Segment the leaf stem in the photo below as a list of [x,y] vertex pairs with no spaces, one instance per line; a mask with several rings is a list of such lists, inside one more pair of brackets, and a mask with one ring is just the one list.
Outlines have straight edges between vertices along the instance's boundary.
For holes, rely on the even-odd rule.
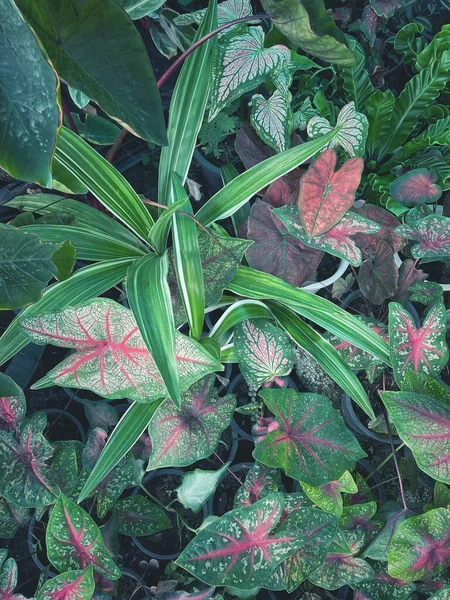
[[191,527],[185,522],[183,518],[178,511],[173,508],[169,508],[171,503],[167,506],[155,496],[150,492],[140,483],[140,488],[157,504],[162,508],[168,512],[174,513],[181,522],[184,527],[195,534],[197,533],[197,530]]

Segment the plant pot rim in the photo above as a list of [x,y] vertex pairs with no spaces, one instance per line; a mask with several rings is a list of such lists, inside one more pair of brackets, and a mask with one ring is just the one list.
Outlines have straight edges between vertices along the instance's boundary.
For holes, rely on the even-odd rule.
[[335,273],[326,279],[325,280],[299,286],[299,289],[315,294],[315,293],[330,286],[341,277],[345,273],[349,266],[349,262],[341,258],[338,267]]

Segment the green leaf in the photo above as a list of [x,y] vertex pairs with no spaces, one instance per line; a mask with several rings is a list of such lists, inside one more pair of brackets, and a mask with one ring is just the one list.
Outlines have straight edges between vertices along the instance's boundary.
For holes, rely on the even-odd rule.
[[395,105],[395,98],[391,90],[382,91],[377,88],[366,101],[366,108],[369,127],[366,147],[369,156],[373,156],[378,150],[386,138],[390,134],[391,122],[391,115]]
[[135,537],[151,535],[159,531],[171,528],[171,522],[163,510],[139,494],[135,494],[126,498],[120,500],[114,504],[114,513],[117,517],[118,523],[118,530],[120,534]]
[[423,48],[424,39],[416,34],[423,32],[424,28],[420,23],[416,23],[409,23],[401,28],[396,35],[394,41],[394,48],[398,53],[403,55],[405,62],[410,63],[414,62],[418,54]]
[[198,469],[191,471],[184,474],[181,485],[176,489],[178,501],[186,508],[198,513],[202,507],[215,491],[222,477],[231,463],[225,463],[221,468],[216,471],[209,471]]
[[89,143],[103,146],[108,145],[113,145],[117,138],[120,132],[120,128],[110,121],[98,115],[94,114],[86,113],[84,117],[84,121],[82,121],[77,113],[71,113],[73,119],[79,134],[79,135]]
[[136,20],[140,19],[152,13],[157,11],[165,2],[165,0],[118,0],[120,5],[124,8],[129,15],[131,19]]
[[443,300],[443,289],[440,284],[430,281],[420,281],[415,283],[408,288],[410,293],[410,300],[416,302],[426,305],[430,305]]
[[[246,507],[265,497],[274,492],[278,492],[281,486],[280,469],[272,469],[255,462],[251,469],[249,470],[243,483],[239,488],[235,495],[234,502],[234,508]],[[287,502],[285,505],[285,512],[288,511]]]
[[364,50],[357,40],[350,36],[346,36],[346,40],[350,49],[355,56],[357,63],[355,66],[341,66],[339,71],[343,81],[343,86],[346,93],[346,97],[348,102],[354,101],[356,111],[361,111],[365,108],[366,102],[374,91],[373,85],[369,78],[369,74],[365,67],[366,63],[366,54]]
[[21,507],[9,502],[2,497],[0,500],[0,537],[9,539],[14,538],[19,528],[26,525],[30,518],[30,512],[28,508]]
[[2,143],[0,164],[11,176],[19,180],[32,181],[47,187],[51,187],[51,164],[61,117],[57,97],[59,90],[59,81],[55,72],[40,50],[38,42],[12,0],[1,0],[2,21],[0,40],[0,53],[4,60],[0,68],[0,136]]
[[229,341],[231,337],[233,328],[238,324],[248,319],[272,319],[272,314],[263,302],[245,299],[243,300],[238,300],[230,305],[227,309],[217,321],[209,334],[210,337],[218,342],[220,346],[226,345]]
[[166,143],[163,110],[150,61],[141,36],[123,9],[113,0],[43,0],[37,4],[22,0],[17,0],[17,4],[42,43],[60,77],[73,87],[81,91],[96,103],[111,117],[142,138],[162,145]]
[[279,90],[275,90],[271,97],[267,99],[260,94],[255,94],[251,100],[251,111],[250,120],[253,127],[261,139],[264,142],[278,152],[282,152],[289,148],[290,144],[290,140],[293,130],[293,115],[291,107],[291,94],[283,92]]
[[53,262],[57,268],[57,273],[55,277],[59,281],[67,279],[71,274],[75,264],[77,252],[75,247],[69,240],[65,240],[61,245],[53,254]]
[[185,198],[182,199],[171,204],[167,209],[163,211],[150,231],[149,238],[154,248],[162,253],[166,249],[167,241],[173,221],[173,214],[180,209],[185,202]]
[[402,225],[396,228],[395,232],[417,242],[411,249],[411,253],[414,258],[424,258],[439,259],[442,257],[450,256],[450,218],[433,214],[408,225]]
[[71,98],[75,105],[79,108],[84,108],[89,104],[90,100],[90,98],[81,92],[81,91],[74,88],[69,85],[68,84],[68,88],[69,94]]
[[0,429],[7,431],[13,431],[18,429],[26,414],[26,403],[24,394],[21,388],[15,383],[13,379],[4,373],[0,373],[0,404],[1,408],[0,415]]
[[4,598],[12,600],[28,600],[20,594],[15,594],[14,592],[18,582],[18,569],[16,561],[12,558],[10,558],[3,562],[7,555],[7,550],[3,550],[3,552],[0,556],[0,592]]
[[343,502],[342,493],[346,493],[355,494],[358,490],[358,488],[349,472],[345,471],[339,479],[322,485],[317,487],[301,482],[302,488],[310,499],[320,508],[329,513],[340,516],[343,510]]
[[91,600],[95,589],[95,584],[92,565],[90,565],[83,570],[78,570],[68,571],[46,581],[39,591],[36,600],[56,600],[58,597],[77,600]]
[[324,564],[309,576],[309,581],[322,588],[330,590],[336,590],[346,585],[354,587],[360,582],[373,579],[374,573],[372,567],[364,560],[353,556],[344,550],[343,552],[329,552],[326,556]]
[[[252,15],[253,13],[253,9],[249,0],[226,0],[219,3],[217,7],[217,25],[219,26],[239,18]],[[177,25],[200,24],[206,12],[206,9],[201,9],[189,13],[181,14],[174,20]],[[231,26],[224,31],[228,32],[241,26],[239,23]]]

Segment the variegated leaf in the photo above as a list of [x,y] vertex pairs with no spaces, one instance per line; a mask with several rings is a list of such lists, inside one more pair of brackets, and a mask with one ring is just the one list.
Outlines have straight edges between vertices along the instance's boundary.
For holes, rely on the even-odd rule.
[[222,37],[218,44],[212,76],[212,86],[210,94],[210,108],[209,117],[210,121],[226,106],[247,92],[257,87],[268,77],[290,62],[291,55],[289,50],[285,46],[279,45],[264,49],[264,35],[263,30],[260,26],[248,28],[245,32],[233,32]]
[[417,242],[411,249],[412,256],[415,258],[428,258],[450,256],[450,218],[442,216],[431,215],[420,220],[413,224],[400,226],[395,229],[396,233]]
[[95,589],[95,583],[93,575],[92,564],[83,570],[74,570],[63,573],[47,581],[39,591],[36,600],[91,600]]
[[358,488],[350,473],[347,470],[339,479],[320,486],[311,486],[301,481],[302,488],[311,500],[319,507],[329,513],[340,516],[343,510],[343,501],[342,494],[343,492],[352,494],[357,492]]
[[426,203],[436,202],[442,195],[442,188],[434,182],[438,181],[438,176],[434,171],[430,171],[426,169],[421,168],[412,170],[399,177],[390,184],[390,195],[396,200],[409,207],[414,207]]
[[272,469],[258,463],[255,463],[248,473],[243,484],[236,493],[234,503],[234,508],[246,507],[251,505],[270,494],[279,490],[281,484],[280,477],[280,471],[277,469]]
[[16,587],[18,582],[18,569],[16,561],[12,558],[8,558],[2,565],[3,560],[0,560],[0,598],[3,600],[27,600],[23,595],[14,593]]
[[268,145],[278,152],[282,152],[289,148],[291,135],[293,130],[293,114],[291,108],[291,94],[288,92],[283,92],[277,89],[268,100],[260,94],[254,95],[251,100],[251,110],[250,121],[253,127],[261,139]]
[[3,498],[0,498],[0,538],[13,538],[20,527],[26,525],[30,518],[30,513],[29,509],[9,502]]
[[375,501],[371,501],[366,503],[344,506],[339,521],[339,527],[343,530],[360,530],[367,534],[367,533],[372,534],[381,528],[381,524],[371,521],[377,511],[377,505]]
[[358,584],[357,589],[358,592],[362,591],[365,595],[365,597],[371,600],[405,600],[411,596],[415,590],[415,585],[411,583],[407,583],[401,579],[391,577],[391,576],[384,572],[376,572],[374,578],[367,582],[362,582]]
[[415,283],[408,288],[410,293],[410,300],[416,302],[426,305],[434,304],[436,302],[441,302],[443,295],[443,289],[440,284],[430,281],[420,281]]
[[[220,26],[233,20],[252,15],[253,11],[251,4],[249,0],[226,0],[217,5],[217,24]],[[174,20],[175,24],[182,26],[201,23],[206,12],[206,8],[200,10],[178,15]],[[239,24],[235,25],[231,25],[230,28],[225,30],[227,34],[232,30],[238,28]]]
[[134,495],[124,498],[115,503],[114,508],[114,514],[116,515],[118,524],[118,532],[124,535],[136,537],[143,536],[148,536],[165,529],[171,528],[171,523],[163,510],[138,493]]
[[354,102],[352,101],[343,107],[338,116],[335,128],[333,128],[326,118],[319,116],[315,116],[308,122],[307,129],[308,136],[312,138],[320,137],[335,129],[339,129],[338,135],[330,143],[329,147],[342,147],[350,157],[363,156],[368,132],[368,121],[366,116],[362,113],[356,111]]
[[25,417],[26,411],[26,402],[23,392],[20,387],[16,385],[14,381],[7,374],[0,373],[0,430],[12,432],[16,431]]
[[[48,373],[46,377],[33,387],[46,387],[54,384],[77,388],[89,389],[106,398],[130,398],[142,402],[147,402],[167,395],[166,387],[152,357],[147,349],[131,311],[110,299],[95,299],[75,308],[69,308],[63,311],[22,319],[23,330],[32,341],[42,344],[49,343],[77,350]],[[201,345],[177,332],[176,339],[176,353],[181,389],[185,390],[196,381],[207,374],[223,368],[219,362],[205,352]]]

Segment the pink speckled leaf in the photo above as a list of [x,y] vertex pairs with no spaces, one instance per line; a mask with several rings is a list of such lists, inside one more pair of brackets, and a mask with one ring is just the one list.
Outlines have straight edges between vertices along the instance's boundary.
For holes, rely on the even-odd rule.
[[[61,312],[29,317],[22,320],[23,330],[32,341],[42,344],[48,343],[77,350],[48,373],[46,377],[34,386],[38,388],[54,384],[77,388],[89,389],[102,396],[110,399],[131,398],[140,402],[147,402],[167,395],[166,387],[152,357],[146,347],[135,320],[132,311],[111,300],[95,299],[75,308],[68,308]],[[181,389],[185,390],[197,380],[209,373],[222,368],[220,363],[207,354],[197,342],[177,332],[176,339],[176,353]]]
[[0,373],[0,430],[11,432],[17,430],[24,418],[26,411],[26,402],[23,392],[20,387],[16,385],[14,381],[6,374]]
[[248,472],[243,484],[236,493],[234,501],[234,508],[246,507],[251,505],[272,493],[278,491],[281,483],[280,478],[280,471],[277,469],[272,469],[260,464],[256,463]]
[[398,219],[390,212],[381,207],[370,204],[364,204],[363,207],[352,209],[358,214],[366,218],[379,224],[381,228],[378,232],[368,235],[364,233],[358,233],[353,237],[357,245],[361,250],[364,259],[371,258],[375,255],[379,241],[383,240],[389,244],[394,252],[398,252],[403,248],[406,243],[405,239],[394,232],[395,228],[400,225]]
[[390,186],[390,195],[396,200],[409,207],[414,207],[426,203],[436,202],[442,195],[442,188],[434,182],[438,181],[438,176],[435,172],[422,168],[418,168],[410,171],[394,180]]
[[18,582],[18,570],[16,561],[12,558],[8,558],[1,566],[0,571],[0,596],[1,600],[28,600],[21,594],[15,594],[14,591]]
[[414,258],[428,258],[450,256],[450,218],[436,215],[431,215],[420,220],[413,224],[407,225],[406,224],[396,228],[395,233],[418,242],[412,247],[411,252]]
[[[358,583],[357,591],[367,595],[365,597],[371,600],[405,600],[413,595],[416,589],[414,583],[407,583],[401,579],[392,577],[385,572],[377,572],[372,580],[365,582]],[[357,598],[355,594],[354,598]]]
[[319,486],[313,486],[309,485],[304,482],[301,483],[303,489],[310,499],[319,507],[329,513],[340,516],[343,510],[343,500],[342,493],[356,493],[358,488],[350,473],[347,470],[339,479]]
[[40,590],[36,600],[91,600],[94,593],[95,587],[92,566],[88,566],[85,570],[74,570],[63,573],[47,581]]

